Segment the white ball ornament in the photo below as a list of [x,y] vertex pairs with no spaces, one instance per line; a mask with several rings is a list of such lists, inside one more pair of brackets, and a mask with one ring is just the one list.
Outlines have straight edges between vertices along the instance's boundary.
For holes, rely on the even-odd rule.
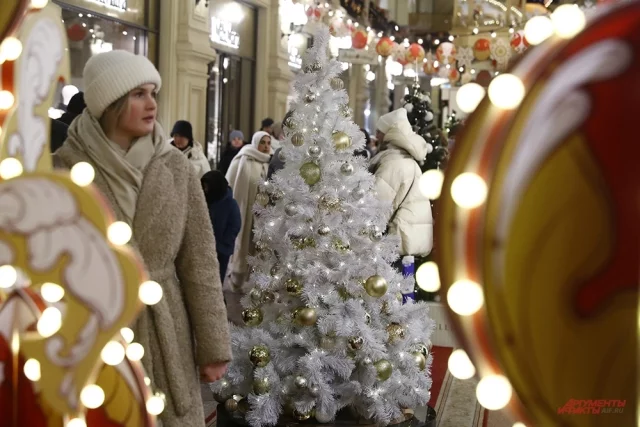
[[430,122],[431,121],[434,119],[434,116],[432,112],[430,111],[428,111],[425,116],[426,120]]
[[404,105],[405,111],[406,109],[408,113],[411,113],[414,107],[413,104],[409,103],[408,103]]
[[431,143],[427,143],[427,154],[429,154],[433,152],[434,148],[432,144]]

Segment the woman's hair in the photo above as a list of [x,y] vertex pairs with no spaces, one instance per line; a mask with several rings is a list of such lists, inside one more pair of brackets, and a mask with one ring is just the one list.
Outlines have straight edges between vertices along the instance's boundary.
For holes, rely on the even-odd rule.
[[107,107],[104,112],[100,119],[100,123],[103,130],[106,133],[116,127],[120,121],[121,118],[126,114],[129,109],[129,93],[128,93],[117,100]]

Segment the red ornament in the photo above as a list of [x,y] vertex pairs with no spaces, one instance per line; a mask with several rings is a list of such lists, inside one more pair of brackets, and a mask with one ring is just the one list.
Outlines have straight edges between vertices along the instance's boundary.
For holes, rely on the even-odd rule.
[[436,56],[439,62],[443,64],[448,64],[452,65],[455,64],[457,51],[455,45],[449,42],[445,42],[440,44],[436,51]]
[[474,56],[478,61],[482,61],[487,60],[490,56],[490,41],[484,38],[479,38],[474,44],[473,48]]
[[392,54],[393,46],[394,48],[394,43],[390,38],[385,36],[386,37],[381,37],[376,46],[376,50],[377,54],[385,58]]
[[517,53],[521,53],[525,51],[530,45],[526,39],[525,35],[523,30],[517,30],[511,37],[510,44],[513,50]]
[[394,45],[392,51],[392,59],[404,66],[408,63],[406,56],[407,51],[405,47],[401,44],[395,43],[394,41]]
[[479,71],[475,80],[475,82],[484,87],[488,87],[493,77],[492,76],[490,72],[486,70],[483,70]]
[[364,29],[358,28],[353,32],[352,37],[352,47],[355,49],[363,49],[367,44],[368,39],[368,35],[366,31]]
[[451,84],[455,84],[460,78],[460,74],[458,70],[455,67],[451,67],[450,72],[449,70],[448,77],[449,81]]
[[86,38],[87,34],[87,29],[78,23],[74,23],[67,27],[67,35],[69,40],[73,42],[78,42],[82,41]]
[[314,20],[319,20],[322,14],[322,10],[320,8],[310,7],[306,10],[306,14],[309,19]]
[[425,54],[425,50],[420,44],[416,43],[412,43],[407,50],[406,57],[409,63],[420,62],[424,60]]

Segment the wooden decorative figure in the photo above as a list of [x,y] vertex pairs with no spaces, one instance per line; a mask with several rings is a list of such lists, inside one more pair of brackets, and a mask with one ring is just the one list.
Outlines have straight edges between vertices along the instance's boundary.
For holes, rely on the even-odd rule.
[[128,327],[145,304],[156,304],[162,297],[161,285],[148,280],[142,261],[126,246],[132,231],[126,224],[113,221],[113,215],[96,189],[91,186],[95,172],[89,164],[79,163],[68,173],[52,171],[49,148],[50,120],[48,115],[58,84],[68,80],[69,63],[66,39],[59,8],[46,2],[8,1],[10,13],[0,19],[0,34],[8,34],[0,48],[1,73],[0,104],[0,412],[0,427],[84,427],[152,427],[164,407],[164,395],[152,393],[140,363],[144,350]]

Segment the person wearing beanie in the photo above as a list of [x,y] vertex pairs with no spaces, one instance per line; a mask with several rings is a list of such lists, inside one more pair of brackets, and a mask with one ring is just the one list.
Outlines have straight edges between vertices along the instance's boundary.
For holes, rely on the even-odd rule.
[[[164,296],[159,303],[142,311],[133,326],[136,340],[146,348],[142,363],[154,389],[162,392],[166,397],[165,409],[159,417],[164,427],[194,426],[205,427],[204,410],[200,395],[200,381],[212,382],[221,378],[231,357],[229,328],[220,280],[213,231],[209,223],[207,206],[198,178],[189,161],[176,149],[166,142],[164,131],[156,121],[157,111],[156,94],[161,86],[161,78],[155,67],[147,58],[124,51],[116,50],[93,56],[86,64],[83,73],[86,108],[70,125],[66,142],[54,155],[54,165],[69,169],[79,162],[89,163],[96,171],[93,183],[102,194],[117,220],[127,223],[133,231],[131,243],[144,262],[150,279],[161,284]],[[87,299],[98,302],[92,294]]]
[[224,281],[230,257],[234,253],[236,239],[241,229],[241,216],[238,204],[233,197],[233,194],[224,175],[219,171],[208,171],[201,179],[202,187],[204,191],[208,206],[210,218],[213,228],[216,241],[216,249],[220,272],[221,281]]
[[189,160],[196,171],[197,176],[200,178],[207,172],[211,170],[209,163],[205,155],[201,144],[193,139],[193,132],[191,123],[184,120],[179,120],[174,125],[171,135],[172,139],[170,143],[181,151]]
[[66,108],[66,112],[57,120],[59,120],[69,126],[74,119],[82,113],[86,106],[84,99],[84,92],[78,92],[71,98]]
[[418,183],[422,174],[419,163],[423,162],[431,148],[422,137],[414,133],[404,107],[381,116],[377,124],[376,135],[381,151],[371,160],[370,171],[375,175],[377,192],[380,199],[392,202],[393,212],[388,221],[388,233],[399,235],[401,242],[399,255],[427,256],[431,251],[433,243],[433,222],[430,201],[420,190]]
[[235,248],[230,267],[233,290],[240,291],[248,275],[247,256],[254,253],[252,233],[253,229],[253,209],[258,189],[258,185],[267,178],[267,174],[271,148],[270,144],[271,136],[266,132],[259,131],[253,135],[251,144],[244,146],[233,160],[225,176],[233,192],[234,198],[238,203],[242,218],[242,227],[237,239]]
[[232,161],[239,152],[241,148],[245,145],[243,132],[239,130],[235,130],[230,133],[229,138],[229,142],[221,156],[218,168],[225,176]]

